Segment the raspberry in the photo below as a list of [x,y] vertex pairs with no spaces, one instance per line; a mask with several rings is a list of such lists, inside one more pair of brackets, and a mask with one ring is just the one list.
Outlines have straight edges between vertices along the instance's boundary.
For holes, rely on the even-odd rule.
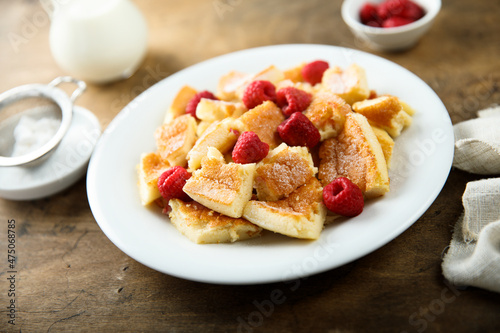
[[353,217],[358,215],[363,211],[364,205],[364,200],[362,192],[358,186],[345,177],[339,177],[323,188],[323,200],[327,208],[334,213],[348,217]]
[[408,1],[405,5],[400,15],[402,17],[415,21],[423,17],[425,13],[422,7],[421,7],[417,4],[411,1]]
[[424,11],[422,7],[414,2],[409,0],[388,0],[379,5],[377,12],[379,16],[383,21],[391,17],[401,17],[413,20],[418,20],[424,15]]
[[321,82],[323,74],[329,67],[329,64],[325,61],[320,60],[316,60],[307,64],[302,68],[301,73],[305,81],[311,84],[312,85],[314,85]]
[[277,103],[278,105],[286,116],[290,116],[292,113],[304,111],[310,104],[312,99],[312,95],[307,92],[297,88],[293,87],[286,87],[277,91]]
[[383,20],[385,20],[391,17],[395,16],[399,16],[402,12],[404,8],[405,4],[408,0],[387,0],[379,5],[378,8],[377,12],[379,17]]
[[360,19],[362,23],[368,25],[379,24],[380,19],[377,12],[378,7],[376,4],[370,3],[365,3],[362,7],[360,11]]
[[306,116],[300,112],[295,112],[287,119],[278,126],[277,130],[279,135],[284,142],[291,146],[304,146],[311,148],[315,146],[319,143],[321,136],[318,130]]
[[196,118],[196,110],[197,106],[201,99],[202,98],[217,100],[218,98],[214,96],[214,94],[209,91],[201,91],[194,95],[188,103],[186,107],[186,113],[191,115]]
[[167,202],[171,199],[177,198],[186,201],[190,200],[189,196],[182,190],[185,184],[187,179],[189,179],[191,175],[187,171],[187,170],[180,166],[175,166],[168,169],[159,176],[158,183],[158,188],[162,196]]
[[387,19],[382,23],[382,27],[387,28],[402,26],[410,23],[414,22],[413,20],[405,18],[398,16],[394,16]]
[[386,0],[378,5],[370,3],[365,3],[359,12],[361,22],[367,25],[377,27],[382,27],[386,28],[399,26],[411,23],[423,17],[425,13],[422,7],[416,3],[410,0]]
[[266,143],[261,141],[256,133],[249,131],[244,131],[239,137],[233,149],[232,158],[235,163],[245,164],[250,163],[256,163],[260,161],[266,157],[269,151],[269,145]]
[[257,80],[250,83],[245,89],[243,95],[242,100],[245,105],[249,110],[255,107],[268,100],[275,102],[276,100],[276,88],[271,82],[263,80]]

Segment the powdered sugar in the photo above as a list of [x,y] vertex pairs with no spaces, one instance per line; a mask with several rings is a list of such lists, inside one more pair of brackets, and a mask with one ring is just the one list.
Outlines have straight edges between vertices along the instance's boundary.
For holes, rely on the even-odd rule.
[[49,117],[37,119],[30,116],[22,116],[14,130],[14,136],[15,142],[11,156],[13,157],[27,154],[41,147],[49,141],[56,133],[60,125],[60,120]]

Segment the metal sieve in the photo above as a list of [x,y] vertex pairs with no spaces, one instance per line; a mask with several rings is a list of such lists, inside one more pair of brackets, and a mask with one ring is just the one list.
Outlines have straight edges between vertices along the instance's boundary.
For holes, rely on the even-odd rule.
[[[44,144],[35,150],[19,156],[0,156],[0,167],[19,166],[28,166],[39,161],[44,157],[50,154],[59,144],[67,132],[71,124],[73,115],[73,105],[76,100],[86,88],[86,84],[82,81],[73,78],[68,76],[63,76],[55,79],[48,84],[29,84],[17,87],[0,94],[0,114],[10,105],[17,102],[31,98],[38,97],[48,100],[58,107],[60,111],[61,122],[55,134]],[[61,83],[72,83],[77,85],[77,87],[70,96],[58,87]]]

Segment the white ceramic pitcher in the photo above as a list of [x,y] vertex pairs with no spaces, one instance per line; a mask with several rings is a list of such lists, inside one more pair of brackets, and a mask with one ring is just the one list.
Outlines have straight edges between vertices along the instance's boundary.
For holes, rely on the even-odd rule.
[[134,73],[144,58],[147,50],[147,27],[146,22],[142,14],[130,0],[53,0],[54,5],[50,30],[50,46],[52,54],[60,67],[76,78],[95,83],[106,83],[128,77]]

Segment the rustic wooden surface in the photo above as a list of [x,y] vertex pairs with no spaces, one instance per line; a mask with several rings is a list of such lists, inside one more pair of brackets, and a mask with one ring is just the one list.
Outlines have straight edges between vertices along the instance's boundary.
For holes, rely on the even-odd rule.
[[[27,202],[0,200],[0,332],[66,332],[77,331],[100,332],[330,332],[500,332],[500,295],[472,287],[458,289],[446,284],[440,270],[441,256],[450,241],[452,227],[462,211],[461,199],[466,183],[479,177],[453,169],[438,199],[417,222],[399,237],[380,249],[348,265],[304,279],[293,285],[283,283],[243,286],[212,285],[183,280],[154,271],[128,257],[107,239],[93,218],[88,204],[84,178],[62,193],[46,199]],[[127,80],[103,86],[91,85],[78,104],[94,111],[104,128],[128,102],[157,81],[185,67],[220,54],[256,46],[290,43],[313,43],[344,46],[375,53],[405,67],[418,75],[435,90],[446,106],[454,123],[474,117],[477,110],[500,102],[499,84],[500,80],[500,3],[496,1],[446,0],[434,26],[416,47],[406,52],[390,54],[373,52],[354,38],[340,18],[340,0],[282,1],[245,0],[174,1],[135,0],[148,21],[150,33],[148,55],[138,72]],[[45,83],[64,73],[55,64],[48,46],[49,21],[38,0],[0,1],[0,92],[25,83]],[[17,235],[16,326],[8,325],[7,222],[15,218]],[[272,290],[284,292],[280,304],[269,306]],[[21,42],[13,43],[7,37],[10,32],[21,36]],[[223,12],[214,6],[224,4]]]

